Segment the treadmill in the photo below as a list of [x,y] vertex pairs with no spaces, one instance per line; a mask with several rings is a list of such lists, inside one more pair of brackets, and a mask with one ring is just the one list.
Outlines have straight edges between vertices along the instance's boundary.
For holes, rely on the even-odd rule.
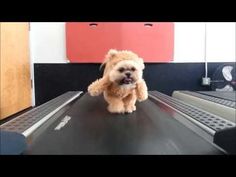
[[185,102],[186,103],[188,103],[212,113],[220,116],[230,121],[235,122],[236,122],[236,91],[174,91],[172,95],[172,96]]
[[[149,97],[147,101],[137,103],[137,110],[131,114],[111,114],[106,110],[107,105],[102,96],[92,97],[87,93],[79,91],[71,91],[63,94],[19,116],[12,120],[1,125],[0,130],[3,133],[8,132],[22,135],[25,139],[26,145],[20,154],[25,155],[219,155],[236,154],[235,135],[235,123],[216,115],[172,97],[157,91],[149,91]],[[8,154],[12,152],[5,151],[1,154]]]

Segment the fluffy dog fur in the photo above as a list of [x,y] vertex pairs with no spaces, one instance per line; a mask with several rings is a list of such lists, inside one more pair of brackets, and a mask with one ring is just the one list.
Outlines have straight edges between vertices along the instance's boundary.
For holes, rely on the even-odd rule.
[[119,51],[111,49],[106,56],[104,61],[101,66],[105,65],[104,74],[103,72],[103,77],[95,81],[88,86],[88,91],[91,96],[97,96],[103,93],[104,97],[108,104],[108,111],[112,113],[131,113],[136,110],[136,105],[135,107],[136,100],[143,101],[147,99],[148,97],[147,87],[145,82],[142,77],[143,73],[143,69],[145,68],[144,63],[142,58],[140,58],[134,53],[130,51]]

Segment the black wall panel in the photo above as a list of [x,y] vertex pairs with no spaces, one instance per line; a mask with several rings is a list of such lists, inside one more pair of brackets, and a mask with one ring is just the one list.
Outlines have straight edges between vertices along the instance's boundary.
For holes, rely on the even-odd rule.
[[[34,64],[35,91],[36,105],[39,105],[67,91],[71,91],[76,90],[86,91],[89,84],[96,79],[102,76],[102,71],[103,70],[99,71],[100,64],[71,64],[66,63],[64,64]],[[201,78],[205,75],[204,67],[204,63],[148,63],[144,71],[144,79],[146,80],[149,90],[157,90],[169,95],[171,95],[174,90],[210,90],[210,87],[205,87],[201,86]],[[208,63],[208,73],[210,77],[217,67],[224,63]]]

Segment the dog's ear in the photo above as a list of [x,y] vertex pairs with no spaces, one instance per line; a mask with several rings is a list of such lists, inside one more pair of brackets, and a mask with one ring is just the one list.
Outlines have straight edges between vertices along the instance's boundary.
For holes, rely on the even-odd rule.
[[115,57],[118,52],[116,49],[110,49],[107,54],[106,57],[106,59],[110,59],[114,57],[114,55]]
[[107,62],[117,55],[118,51],[114,49],[110,49],[107,54],[106,53],[105,59],[101,65],[100,66],[100,71],[101,69],[104,65],[106,65]]
[[142,58],[139,58],[139,62],[142,70],[144,70],[145,67],[144,62]]
[[107,54],[110,58],[111,57],[115,56],[118,52],[116,49],[110,49]]

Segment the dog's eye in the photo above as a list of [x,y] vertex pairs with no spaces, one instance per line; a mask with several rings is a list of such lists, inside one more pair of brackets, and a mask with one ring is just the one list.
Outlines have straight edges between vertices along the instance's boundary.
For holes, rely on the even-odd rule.
[[137,69],[133,67],[132,66],[131,70],[134,71]]
[[123,73],[125,69],[123,68],[119,68],[119,70],[118,71],[122,73],[122,71]]

